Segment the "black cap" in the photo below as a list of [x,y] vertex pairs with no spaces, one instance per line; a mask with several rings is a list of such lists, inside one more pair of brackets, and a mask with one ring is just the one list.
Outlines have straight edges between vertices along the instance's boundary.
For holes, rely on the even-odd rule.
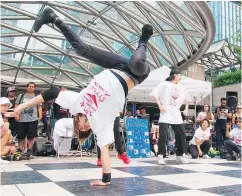
[[181,72],[180,71],[176,69],[172,69],[170,73],[170,76],[172,76],[176,74],[181,74]]

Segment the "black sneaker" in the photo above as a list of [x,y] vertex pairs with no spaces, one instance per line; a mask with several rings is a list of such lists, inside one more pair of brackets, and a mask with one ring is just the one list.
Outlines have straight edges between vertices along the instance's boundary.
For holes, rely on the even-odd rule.
[[42,26],[42,25],[50,23],[54,23],[56,19],[58,16],[54,13],[52,9],[48,8],[46,8],[42,13],[36,20],[34,24],[34,28],[35,32],[38,32],[39,30]]
[[151,25],[147,24],[145,24],[142,28],[142,34],[140,38],[139,43],[147,43],[147,42],[153,34],[153,27]]

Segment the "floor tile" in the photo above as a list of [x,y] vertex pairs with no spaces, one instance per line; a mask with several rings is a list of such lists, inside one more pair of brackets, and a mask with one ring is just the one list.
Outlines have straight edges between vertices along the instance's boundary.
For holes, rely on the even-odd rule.
[[241,184],[237,185],[225,186],[221,186],[215,187],[200,189],[203,191],[204,191],[217,194],[225,196],[241,196]]
[[141,177],[136,177],[134,178],[120,178],[112,179],[112,183],[110,186],[104,187],[93,187],[89,185],[91,181],[84,181],[62,182],[58,182],[57,184],[62,187],[66,189],[74,194],[78,196],[90,194],[97,196],[103,196],[101,195],[108,196],[112,195],[117,196],[124,196],[145,195],[157,193],[162,193],[166,192],[182,190],[186,190],[186,188],[166,183],[152,180]]
[[198,172],[207,172],[220,171],[233,170],[237,170],[237,168],[233,167],[224,166],[211,164],[196,164],[191,163],[187,164],[173,165],[169,165],[172,167],[184,169],[186,169]]
[[229,170],[227,171],[219,171],[215,172],[217,171],[213,172],[207,172],[209,173],[223,176],[227,176],[241,179],[241,170]]
[[[88,180],[91,179],[100,179],[102,175],[102,169],[100,168],[96,168],[94,169],[76,169],[58,170],[39,170],[38,172],[55,182],[66,181]],[[121,171],[114,169],[112,169],[112,178],[118,178],[135,177],[135,175]]]
[[[180,163],[177,163],[176,160],[165,159],[164,158],[166,165],[170,166],[168,165],[180,165]],[[155,165],[158,165],[157,160],[158,159],[154,160],[140,161],[146,163],[147,163]],[[191,163],[194,164],[201,164],[199,163]]]
[[1,194],[3,196],[24,196],[21,192],[16,186],[17,185],[2,185],[0,186]]
[[155,166],[137,167],[131,167],[115,168],[115,169],[129,173],[136,175],[142,176],[159,175],[165,175],[181,173],[193,173],[195,172],[190,170],[184,169],[182,169],[168,166],[164,165],[166,166]]
[[198,189],[214,187],[219,186],[233,185],[240,184],[241,180],[236,178],[228,177],[217,175],[205,173],[187,173],[185,174],[180,174],[164,175],[148,176],[144,176],[147,178],[164,182],[178,185],[192,189]]
[[11,172],[24,171],[32,171],[33,169],[24,164],[9,164],[5,165],[2,165],[2,167],[3,171],[7,172]]
[[[183,196],[194,196],[192,195],[197,196],[219,196],[218,194],[210,193],[198,190],[186,190],[182,191],[178,191],[163,193],[151,194],[145,195],[148,196],[176,196],[174,195]],[[139,196],[141,196],[140,194]]]
[[234,162],[228,162],[228,161],[224,163],[216,163],[213,165],[217,165],[230,167],[241,168],[242,167],[241,162],[238,161]]
[[18,184],[17,186],[21,191],[24,195],[25,196],[62,196],[73,196],[75,195],[71,193],[63,188],[52,182],[48,182],[44,183],[38,183],[22,184]]
[[4,185],[19,184],[32,183],[45,182],[49,182],[50,180],[44,176],[39,173],[35,171],[22,171],[20,172],[5,172],[1,173],[1,184]]
[[89,163],[81,162],[83,163],[59,163],[43,164],[28,164],[26,165],[35,170],[57,170],[61,169],[59,170],[68,169],[74,169],[91,168],[97,168],[97,166]]

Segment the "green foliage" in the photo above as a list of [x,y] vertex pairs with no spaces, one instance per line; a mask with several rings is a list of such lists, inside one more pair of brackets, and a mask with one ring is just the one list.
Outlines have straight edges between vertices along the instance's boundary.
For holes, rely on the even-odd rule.
[[240,83],[241,81],[241,77],[242,71],[240,70],[239,70],[232,72],[228,72],[216,77],[214,83],[214,87],[224,86],[227,85],[231,84]]
[[237,46],[234,46],[234,52],[235,52],[238,59],[238,64],[241,64],[241,47]]

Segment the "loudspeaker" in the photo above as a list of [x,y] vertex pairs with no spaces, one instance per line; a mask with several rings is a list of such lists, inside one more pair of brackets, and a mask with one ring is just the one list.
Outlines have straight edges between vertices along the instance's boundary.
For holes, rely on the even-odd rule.
[[228,107],[232,108],[230,109],[235,109],[237,105],[237,97],[238,93],[236,92],[228,92],[226,93],[227,95],[227,103]]
[[53,142],[52,141],[48,141],[48,139],[47,138],[37,137],[39,138],[35,138],[35,141],[32,148],[33,152],[33,155],[36,156],[45,156],[52,155],[54,152],[53,146]]

